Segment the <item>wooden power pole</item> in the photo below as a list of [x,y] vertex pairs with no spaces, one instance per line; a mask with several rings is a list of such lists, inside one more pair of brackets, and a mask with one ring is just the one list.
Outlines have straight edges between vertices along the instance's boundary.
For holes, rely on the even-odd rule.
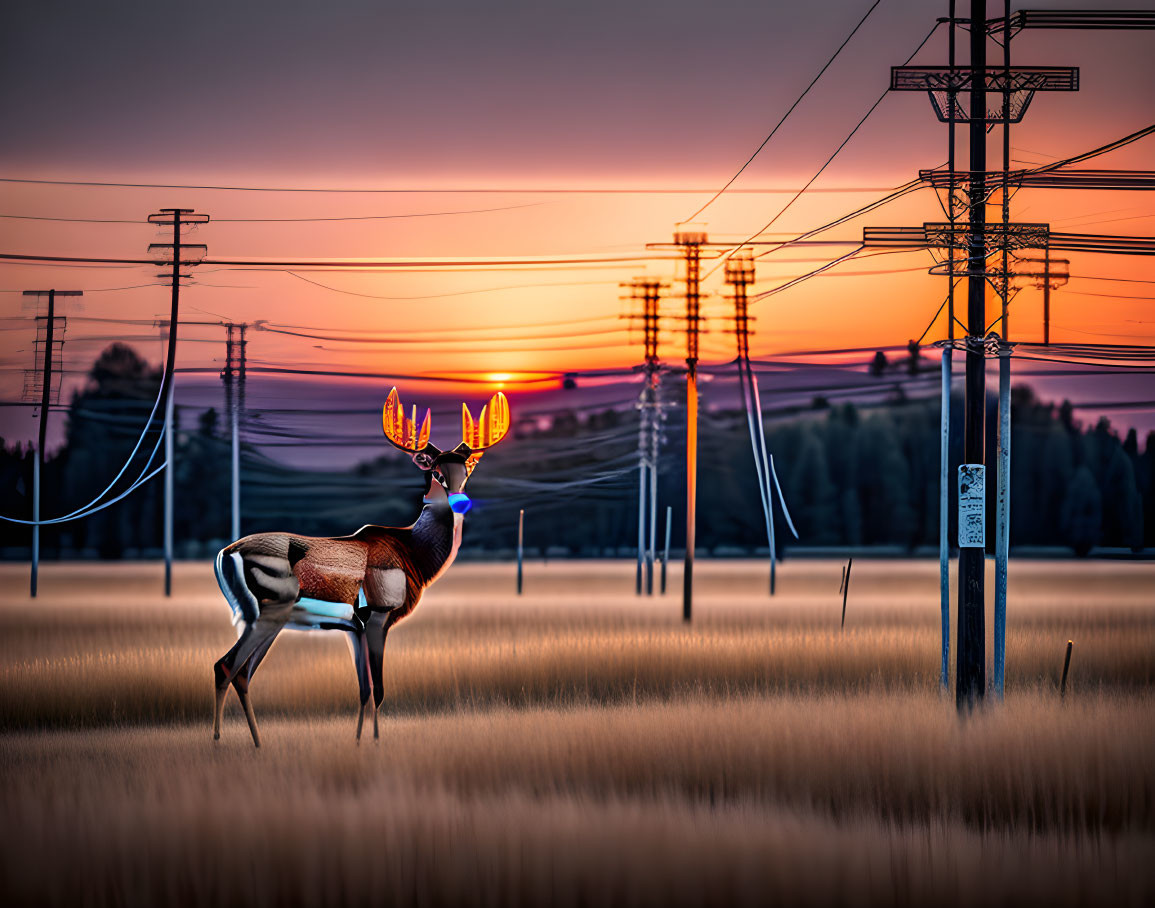
[[701,296],[700,285],[700,262],[701,246],[707,242],[707,236],[704,231],[689,229],[690,225],[684,225],[674,233],[674,244],[683,249],[685,272],[686,335],[687,341],[686,364],[686,535],[683,582],[683,621],[690,622],[692,618],[694,556],[695,552],[698,411],[697,368],[699,355],[700,309]]
[[51,405],[58,399],[59,389],[53,387],[53,371],[60,373],[59,347],[63,344],[62,335],[58,340],[56,330],[58,317],[63,335],[64,319],[56,315],[56,300],[57,296],[74,297],[83,295],[82,291],[48,289],[24,291],[23,296],[47,297],[47,309],[43,324],[43,338],[41,338],[41,317],[37,314],[37,335],[34,347],[41,356],[34,367],[32,387],[26,389],[26,393],[40,390],[40,407],[37,451],[33,466],[33,514],[30,586],[30,594],[34,599],[38,593],[38,573],[40,549],[40,520],[41,484],[45,459],[48,416]]
[[[160,275],[171,278],[171,304],[168,325],[168,349],[161,392],[165,403],[165,450],[163,538],[165,565],[164,591],[166,596],[171,596],[173,547],[174,434],[173,426],[175,371],[177,331],[179,320],[179,292],[182,275],[180,271],[181,265],[195,265],[208,249],[205,245],[183,243],[181,229],[209,222],[209,215],[195,213],[193,209],[163,209],[149,216],[148,223],[172,227],[172,244],[150,244],[149,253],[171,256],[171,275]],[[183,260],[184,255],[197,257]]]

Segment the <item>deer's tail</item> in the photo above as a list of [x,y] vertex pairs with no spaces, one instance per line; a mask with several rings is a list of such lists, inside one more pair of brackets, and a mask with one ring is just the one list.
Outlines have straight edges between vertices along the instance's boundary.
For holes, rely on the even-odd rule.
[[219,552],[214,562],[214,571],[221,590],[232,611],[234,625],[249,624],[256,621],[259,613],[259,605],[253,594],[248,588],[244,579],[243,560],[241,554],[227,547]]

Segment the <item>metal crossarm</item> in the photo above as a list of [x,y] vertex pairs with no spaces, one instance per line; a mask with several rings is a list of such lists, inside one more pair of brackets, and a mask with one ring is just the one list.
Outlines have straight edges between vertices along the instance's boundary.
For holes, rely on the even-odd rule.
[[[991,252],[999,249],[1042,248],[1048,245],[1049,225],[1041,223],[987,223],[983,235],[985,248]],[[951,247],[964,250],[968,249],[971,239],[971,229],[969,225],[949,222],[930,222],[923,225],[926,245],[930,247]]]
[[[971,228],[967,223],[929,222],[919,227],[865,227],[863,233],[863,246],[877,248],[953,248],[957,250],[968,250],[970,243]],[[1050,235],[1049,225],[1038,223],[1003,223],[986,223],[983,234],[985,251],[988,255],[999,249],[1042,248],[1048,245]]]
[[[1007,175],[1007,181],[1010,185],[1023,187],[1098,190],[1155,190],[1155,171],[1141,171],[1064,169],[1038,173],[1027,170],[1010,171]],[[956,171],[952,178],[950,171],[939,169],[919,170],[919,181],[938,189],[945,189],[970,181],[975,175],[965,171]],[[1000,171],[989,171],[980,175],[989,184],[1003,178]]]
[[924,230],[920,227],[865,227],[863,231],[863,245],[872,248],[882,247],[889,248],[925,248],[927,244]]
[[[207,253],[207,245],[201,244],[180,243],[179,248],[183,257],[179,264],[184,265],[198,264]],[[156,256],[156,264],[173,264],[173,257],[178,246],[173,243],[154,243],[149,245],[148,250],[150,255]]]
[[[1036,66],[1016,67],[1007,70],[992,65],[985,70],[985,90],[989,92],[1018,91],[1077,91],[1079,86],[1079,69],[1075,67]],[[891,91],[968,91],[972,90],[973,70],[968,67],[930,66],[896,66],[891,68]]]
[[[1036,91],[1077,91],[1079,87],[1079,69],[1073,67],[1033,66],[1029,67],[989,67],[984,70],[984,91],[999,96],[993,104],[988,103],[981,117],[973,117],[980,122],[996,123],[1021,121]],[[968,108],[970,96],[974,88],[974,70],[968,67],[934,66],[892,66],[890,91],[927,91],[937,117],[942,122],[972,122],[972,116]],[[1004,108],[1003,95],[1009,95],[1009,104]]]
[[[998,223],[984,225],[983,238],[986,256],[1002,249],[1048,248],[1057,250],[1139,255],[1155,255],[1155,237],[1066,233],[1052,233],[1046,223]],[[953,248],[957,250],[969,250],[971,229],[966,223],[929,222],[920,227],[865,227],[863,233],[863,245],[872,248]],[[1001,273],[987,270],[986,274]]]
[[1155,29],[1155,11],[1134,10],[1022,10],[1007,18],[1003,17],[988,20],[988,34],[996,34],[1009,30],[1013,34],[1025,28],[1048,29],[1085,29],[1089,30],[1140,29]]

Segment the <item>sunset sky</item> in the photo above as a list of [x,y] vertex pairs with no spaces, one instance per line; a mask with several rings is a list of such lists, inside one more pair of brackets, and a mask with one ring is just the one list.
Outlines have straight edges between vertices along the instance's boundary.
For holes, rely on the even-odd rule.
[[[645,246],[662,241],[735,173],[870,6],[868,0],[800,4],[648,2],[383,4],[379,2],[71,2],[12,4],[0,40],[0,171],[5,179],[374,191],[292,192],[0,183],[0,253],[139,259],[159,236],[143,219],[161,207],[195,208],[213,219],[187,239],[208,244],[210,258],[317,262],[267,271],[203,265],[182,295],[182,320],[269,322],[334,340],[253,331],[248,352],[253,365],[387,374],[468,374],[509,384],[533,373],[629,366],[641,358],[640,338],[627,327],[620,283],[640,274],[675,281],[677,264]],[[883,0],[829,71],[734,186],[699,217],[714,240],[741,240],[761,228],[821,166],[887,86],[890,66],[902,63],[947,9],[946,1]],[[1043,163],[1093,148],[1151,124],[1155,32],[1025,31],[1013,42],[1015,64],[1080,66],[1081,92],[1038,95],[1011,140],[1016,167]],[[946,292],[926,253],[866,254],[756,306],[755,354],[899,344],[923,332]],[[153,266],[66,267],[0,263],[0,400],[18,401],[32,356],[31,324],[19,290],[52,287],[87,292],[75,316],[142,320],[139,326],[72,320],[64,359],[72,385],[113,336],[123,336],[157,362],[161,348],[152,320],[168,316],[168,293]],[[866,203],[945,160],[946,132],[921,93],[889,95],[816,183],[762,238],[787,239]],[[1072,281],[1053,295],[1053,341],[1152,343],[1152,271],[1149,258],[1070,254]],[[1149,194],[1023,190],[1013,200],[1012,217],[1070,232],[1151,235],[1155,209]],[[932,192],[925,189],[822,236],[848,245],[795,247],[759,261],[757,294],[851,250],[865,225],[914,225],[941,217]],[[210,370],[185,380],[209,386],[225,354],[221,327],[190,325],[181,332],[180,367]],[[702,343],[706,360],[731,359],[733,338],[723,333],[730,306],[718,272],[704,286],[713,331]],[[1041,337],[1041,294],[1026,288],[1011,305],[1011,338]],[[1150,169],[1155,140],[1149,138],[1084,166]],[[428,261],[385,272],[325,271],[324,260]],[[0,412],[0,435],[26,439],[36,431],[29,407]],[[1146,397],[1143,375],[1101,390],[1088,379],[1084,398]],[[446,260],[591,259],[588,264],[453,267]],[[946,34],[940,27],[914,62],[946,64]],[[1143,8],[1143,3],[1049,0],[1047,8]],[[671,320],[661,354],[674,363],[684,352]],[[1150,411],[1126,415],[1123,424],[1155,425]],[[990,137],[993,167],[1002,141],[997,129]],[[941,319],[926,340],[944,336]],[[487,398],[493,385],[466,392]]]

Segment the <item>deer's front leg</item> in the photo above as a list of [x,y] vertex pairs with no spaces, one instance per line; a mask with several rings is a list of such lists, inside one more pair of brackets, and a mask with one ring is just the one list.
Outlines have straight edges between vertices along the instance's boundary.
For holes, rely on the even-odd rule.
[[373,612],[368,619],[365,632],[372,690],[374,700],[373,721],[374,739],[379,739],[379,727],[378,712],[384,698],[383,675],[383,654],[388,626],[389,614],[385,612]]
[[358,681],[360,698],[360,707],[356,732],[356,741],[360,741],[366,708],[372,688],[369,676],[367,644],[364,631],[356,632],[351,630],[347,635],[347,639],[353,659]]

